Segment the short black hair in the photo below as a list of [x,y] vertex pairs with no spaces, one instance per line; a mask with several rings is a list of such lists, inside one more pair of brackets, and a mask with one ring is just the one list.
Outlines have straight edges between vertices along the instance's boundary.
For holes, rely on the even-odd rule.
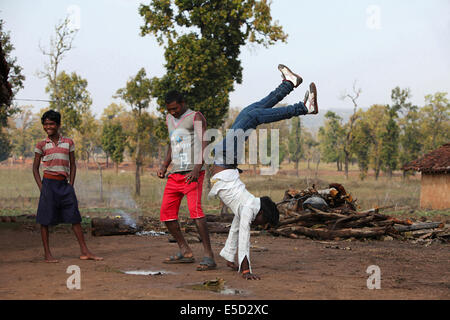
[[169,104],[175,101],[178,103],[186,102],[182,93],[176,90],[170,90],[172,91],[167,92],[165,96],[165,103],[168,104]]
[[260,198],[261,206],[263,217],[267,222],[273,226],[276,226],[279,222],[279,211],[276,204],[272,201],[270,197],[266,196],[264,196]]
[[44,113],[41,118],[41,123],[44,124],[44,121],[47,119],[53,121],[59,125],[61,124],[61,116],[60,112],[52,110],[49,110]]

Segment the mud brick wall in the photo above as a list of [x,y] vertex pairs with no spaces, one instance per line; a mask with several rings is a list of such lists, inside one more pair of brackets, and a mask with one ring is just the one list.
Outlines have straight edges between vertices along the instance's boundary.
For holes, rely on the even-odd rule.
[[421,190],[420,207],[426,209],[450,209],[450,173],[422,173]]

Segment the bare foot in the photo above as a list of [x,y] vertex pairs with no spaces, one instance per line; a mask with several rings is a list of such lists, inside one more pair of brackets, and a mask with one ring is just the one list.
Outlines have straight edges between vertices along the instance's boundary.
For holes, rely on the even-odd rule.
[[57,263],[60,261],[54,258],[50,255],[49,256],[45,256],[45,262],[48,263]]
[[239,267],[233,262],[231,262],[227,261],[227,266],[233,270],[234,271],[238,271],[239,269]]
[[98,257],[92,254],[92,253],[88,253],[80,256],[80,260],[87,260],[102,261],[103,259],[102,257]]

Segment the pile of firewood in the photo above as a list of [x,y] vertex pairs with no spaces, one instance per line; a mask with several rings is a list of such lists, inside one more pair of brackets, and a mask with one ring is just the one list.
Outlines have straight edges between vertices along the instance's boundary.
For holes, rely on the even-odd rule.
[[[324,240],[347,239],[363,239],[370,238],[381,239],[386,238],[411,239],[418,243],[424,242],[426,244],[433,240],[448,242],[450,238],[450,231],[443,222],[423,222],[415,223],[409,219],[403,220],[379,213],[383,210],[394,206],[372,208],[364,211],[360,211],[356,200],[345,189],[342,185],[334,183],[329,185],[328,189],[318,190],[313,186],[304,190],[287,190],[282,201],[277,204],[280,214],[280,223],[275,227],[265,226],[262,231],[260,227],[253,228],[252,235],[264,234],[268,233],[278,236],[283,236],[295,239],[305,237]],[[92,218],[92,234],[96,236],[133,234],[139,234],[148,232],[167,233],[167,227],[156,218],[138,216],[132,225],[128,219],[119,216],[112,218]],[[220,215],[207,214],[206,219],[209,233],[215,233],[228,234],[234,215],[223,211]],[[195,236],[200,242],[195,222],[186,214],[180,216],[180,224],[182,232]]]
[[[358,206],[355,199],[339,184],[330,184],[328,189],[322,190],[316,190],[314,186],[305,190],[287,190],[283,200],[277,204],[280,214],[280,221],[277,227],[268,230],[271,234],[294,238],[304,236],[322,240],[356,238],[380,238],[385,235],[395,238],[402,238],[404,233],[412,233],[418,230],[425,230],[425,232],[419,232],[420,236],[437,237],[441,236],[443,240],[448,240],[448,229],[444,229],[444,224],[439,222],[414,223],[410,220],[402,220],[381,214],[380,211],[391,207],[380,207],[358,212]],[[322,199],[323,207],[313,206],[306,201],[312,197]]]

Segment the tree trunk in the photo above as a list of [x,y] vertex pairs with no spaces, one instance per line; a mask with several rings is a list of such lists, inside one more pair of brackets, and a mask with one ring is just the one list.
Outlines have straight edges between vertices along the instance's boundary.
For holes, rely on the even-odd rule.
[[136,160],[135,180],[135,194],[138,196],[140,196],[140,186],[141,188],[140,181],[140,168],[141,166],[140,161]]
[[319,165],[321,160],[320,157],[319,158],[316,164],[315,176],[316,180],[318,176]]
[[349,229],[351,228],[337,230],[333,230],[323,229],[319,228],[315,229],[296,225],[282,230],[270,230],[270,232],[280,235],[280,234],[288,237],[292,234],[303,235],[314,238],[319,239],[327,240],[331,240],[335,238],[351,238],[349,237],[359,238],[374,237],[382,235],[386,233],[386,228],[384,227],[363,228],[359,229]]
[[100,201],[103,202],[103,183],[102,172],[102,168],[100,164],[98,164],[100,177]]
[[407,232],[416,230],[429,229],[440,227],[439,226],[443,223],[439,222],[429,222],[427,223],[419,223],[407,226],[402,225],[398,225],[394,226],[394,229],[399,232]]
[[377,168],[375,170],[374,168],[375,174],[375,180],[378,180],[380,170],[381,169]]
[[344,168],[345,172],[345,176],[348,181],[349,173],[349,156],[347,152],[345,152]]

